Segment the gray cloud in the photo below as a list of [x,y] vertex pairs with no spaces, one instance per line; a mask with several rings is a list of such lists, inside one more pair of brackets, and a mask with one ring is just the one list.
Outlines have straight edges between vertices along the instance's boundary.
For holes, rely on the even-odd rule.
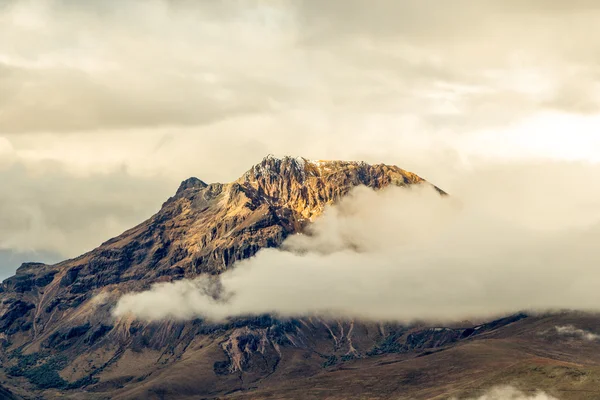
[[[239,114],[263,111],[269,108],[268,101],[258,93],[249,100],[243,93],[243,89],[260,93],[260,84],[234,83],[235,90],[228,88],[226,84],[216,88],[209,83],[175,76],[169,77],[154,75],[136,77],[126,76],[122,73],[100,77],[73,68],[55,67],[42,69],[5,65],[0,67],[0,86],[3,96],[1,104],[0,129],[10,133],[31,132],[67,132],[103,129],[126,128],[139,126],[182,125],[201,125]],[[233,97],[233,92],[240,93]]]
[[[571,68],[596,68],[598,58],[588,49],[598,47],[595,21],[600,8],[591,2],[575,2],[566,7],[563,2],[463,1],[449,3],[433,1],[379,1],[376,7],[360,1],[244,2],[179,2],[166,0],[80,3],[54,0],[34,1],[16,0],[0,8],[0,84],[3,94],[0,104],[0,131],[7,133],[80,131],[172,125],[202,126],[246,114],[260,114],[276,118],[281,110],[305,109],[368,113],[384,111],[418,116],[425,122],[435,118],[449,102],[462,118],[445,122],[457,126],[478,116],[481,102],[462,92],[447,100],[439,98],[439,83],[468,86],[485,91],[499,116],[494,118],[494,109],[479,116],[477,127],[508,119],[515,120],[530,112],[551,107],[568,112],[597,112],[597,102],[561,101],[567,86],[570,96],[585,97],[594,75],[572,75]],[[515,106],[513,86],[531,85],[530,91]],[[515,82],[527,72],[540,81]]]
[[211,13],[208,2],[194,6],[161,1],[139,2],[132,1],[83,4],[60,1],[33,2],[24,0],[11,3],[0,10],[0,83],[3,93],[0,117],[0,131],[13,133],[39,131],[50,132],[77,131],[167,125],[202,125],[239,114],[270,111],[270,97],[281,97],[286,88],[260,70],[264,63],[252,61],[251,56],[262,59],[265,51],[276,51],[278,37],[270,43],[271,28],[261,28],[258,20],[251,27],[236,13]]
[[491,167],[463,175],[451,198],[442,198],[432,190],[423,189],[407,190],[394,188],[378,193],[365,189],[359,189],[315,222],[310,235],[295,236],[287,240],[282,249],[264,249],[254,258],[241,262],[219,278],[224,290],[223,300],[217,301],[203,294],[213,284],[207,277],[157,285],[148,292],[125,294],[116,305],[115,315],[121,316],[132,313],[140,319],[187,318],[201,317],[217,319],[240,315],[270,313],[292,316],[320,314],[352,318],[411,321],[417,319],[442,320],[488,317],[521,310],[578,309],[598,311],[599,295],[593,283],[600,277],[596,266],[600,256],[596,244],[600,234],[600,203],[594,200],[600,193],[600,186],[592,181],[600,173],[599,166],[563,163],[543,163]]
[[54,253],[41,251],[20,252],[12,250],[8,250],[0,249],[0,281],[14,274],[14,272],[23,262],[36,262],[51,263],[60,261],[63,258],[59,255]]
[[151,215],[160,207],[161,199],[166,199],[176,187],[165,185],[158,177],[148,180],[133,178],[124,170],[105,174],[97,174],[78,178],[65,171],[60,164],[44,163],[36,169],[30,169],[16,162],[10,168],[0,169],[0,179],[3,189],[0,198],[0,249],[18,253],[31,254],[34,260],[36,251],[55,253],[55,257],[44,257],[44,261],[58,261],[59,256],[64,258],[78,255],[95,247],[108,238],[114,236],[144,220]]

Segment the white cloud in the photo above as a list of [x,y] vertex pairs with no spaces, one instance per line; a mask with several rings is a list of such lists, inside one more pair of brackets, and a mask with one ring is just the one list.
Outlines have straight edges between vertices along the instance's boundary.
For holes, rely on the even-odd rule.
[[563,163],[546,163],[537,165],[526,164],[478,170],[472,176],[464,175],[450,198],[441,198],[433,190],[392,188],[378,193],[362,187],[315,222],[310,235],[290,237],[282,248],[262,250],[256,257],[241,262],[219,277],[223,298],[218,302],[202,293],[216,288],[208,278],[157,285],[148,292],[123,295],[114,312],[118,316],[131,312],[141,319],[208,317],[216,319],[247,314],[274,313],[289,316],[320,314],[371,319],[408,321],[416,319],[445,320],[486,317],[523,310],[572,309],[598,310],[600,295],[593,283],[600,278],[597,266],[600,256],[596,243],[600,235],[600,204],[594,200],[600,193],[599,166]]
[[[499,386],[488,390],[485,394],[476,397],[472,397],[466,400],[558,400],[557,398],[546,394],[540,391],[538,391],[532,394],[528,393],[527,394],[520,391],[515,388],[508,386]],[[455,397],[451,400],[457,400]]]
[[585,340],[592,341],[600,339],[600,335],[594,333],[583,329],[579,329],[572,325],[567,325],[565,326],[556,326],[555,328],[556,332],[560,335],[574,337],[578,337]]

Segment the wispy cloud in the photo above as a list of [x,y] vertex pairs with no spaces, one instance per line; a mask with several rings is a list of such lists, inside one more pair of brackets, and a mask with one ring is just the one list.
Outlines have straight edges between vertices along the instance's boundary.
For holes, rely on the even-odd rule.
[[[548,395],[541,391],[538,391],[534,393],[524,393],[513,387],[509,386],[500,386],[489,389],[486,393],[479,396],[469,398],[465,400],[558,400],[556,397]],[[459,400],[454,398],[451,400]]]
[[572,337],[576,337],[590,341],[600,340],[600,335],[594,333],[589,331],[577,328],[572,325],[566,325],[564,326],[556,326],[555,329],[557,334]]

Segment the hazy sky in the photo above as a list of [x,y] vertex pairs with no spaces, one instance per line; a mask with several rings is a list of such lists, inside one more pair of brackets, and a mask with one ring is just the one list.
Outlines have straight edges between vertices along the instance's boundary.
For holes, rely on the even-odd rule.
[[[600,161],[600,37],[597,26],[600,4],[594,0],[379,0],[213,1],[123,0],[83,1],[61,0],[0,0],[0,269],[1,276],[14,269],[23,254],[39,254],[40,258],[75,256],[153,214],[183,179],[195,175],[206,181],[231,181],[268,153],[323,159],[358,159],[396,164],[419,174],[456,195],[473,171],[515,169],[518,163]],[[502,173],[488,178],[502,180]]]

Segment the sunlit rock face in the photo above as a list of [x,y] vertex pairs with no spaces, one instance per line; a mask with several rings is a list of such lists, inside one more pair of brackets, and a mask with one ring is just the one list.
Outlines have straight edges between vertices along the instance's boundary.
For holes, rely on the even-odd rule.
[[281,158],[267,157],[237,180],[227,184],[218,183],[208,184],[196,178],[191,178],[183,182],[176,195],[168,200],[156,215],[139,226],[108,242],[92,253],[100,256],[98,262],[122,265],[113,275],[152,280],[161,277],[187,277],[202,273],[219,273],[231,266],[235,261],[250,257],[262,248],[279,246],[288,235],[298,232],[310,221],[322,213],[327,205],[334,203],[356,186],[364,185],[378,190],[390,185],[406,186],[425,182],[420,177],[394,166],[380,165],[370,165],[360,162],[328,161],[311,161],[301,158]]
[[291,209],[298,219],[304,218],[309,219],[319,215],[326,205],[333,203],[345,195],[354,187],[362,185],[375,189],[380,189],[390,185],[406,186],[412,184],[424,182],[423,178],[394,166],[382,165],[370,165],[363,162],[331,161],[314,161],[301,158],[286,157],[282,159],[267,157],[261,163],[256,165],[247,172],[237,181],[242,185],[253,188],[260,195],[275,205]]

